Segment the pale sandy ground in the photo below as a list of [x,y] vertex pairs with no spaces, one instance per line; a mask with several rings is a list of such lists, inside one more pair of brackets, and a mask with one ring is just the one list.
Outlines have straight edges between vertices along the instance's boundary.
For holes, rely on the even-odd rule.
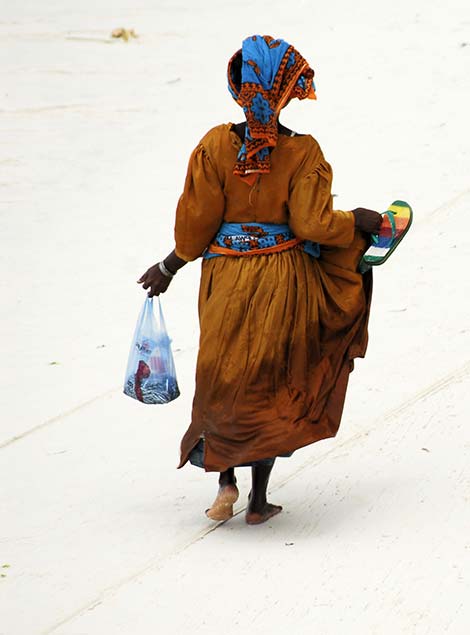
[[[0,519],[0,635],[76,635],[233,634],[265,630],[272,633],[465,635],[470,631],[470,305],[468,212],[470,208],[470,8],[467,1],[356,2],[259,1],[187,3],[64,0],[1,2],[0,31],[1,360]],[[272,479],[272,499],[285,505],[284,513],[262,527],[247,527],[240,512],[230,523],[214,527],[202,514],[214,494],[216,478],[190,467],[177,472],[178,442],[189,421],[198,330],[196,304],[199,263],[182,271],[162,300],[174,347],[182,397],[167,407],[145,407],[120,394],[130,339],[143,296],[134,280],[151,264],[170,250],[174,209],[182,184],[189,152],[208,127],[241,118],[225,88],[225,62],[246,34],[269,32],[293,41],[317,70],[318,103],[292,103],[284,118],[286,124],[316,136],[334,167],[338,208],[362,205],[381,210],[396,197],[410,201],[416,214],[415,228],[388,265],[377,271],[368,356],[353,373],[339,437],[299,451],[292,459],[279,461]],[[134,27],[141,38],[128,44],[108,39],[116,26]],[[240,470],[242,512],[248,488],[248,470]]]

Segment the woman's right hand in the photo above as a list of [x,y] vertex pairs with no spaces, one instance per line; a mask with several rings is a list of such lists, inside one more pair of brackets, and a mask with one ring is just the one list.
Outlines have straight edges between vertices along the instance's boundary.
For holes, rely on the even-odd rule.
[[161,271],[157,263],[148,269],[140,278],[137,282],[142,285],[145,290],[150,289],[148,293],[148,297],[158,296],[160,293],[164,293],[167,289],[172,279],[172,278],[164,275]]
[[357,208],[351,211],[353,212],[355,219],[355,227],[367,233],[378,233],[380,229],[383,220],[382,215],[375,211],[363,208]]

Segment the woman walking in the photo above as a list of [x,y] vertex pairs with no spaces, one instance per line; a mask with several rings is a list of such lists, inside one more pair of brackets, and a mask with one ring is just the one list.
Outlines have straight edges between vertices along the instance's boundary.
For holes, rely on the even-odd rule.
[[293,46],[282,40],[260,35],[249,37],[229,62],[228,81],[231,94],[243,109],[246,120],[238,124],[222,124],[209,131],[191,154],[184,190],[176,209],[175,248],[163,261],[151,267],[139,280],[150,296],[165,292],[174,274],[188,262],[203,256],[199,301],[200,341],[192,419],[181,445],[181,468],[187,461],[219,474],[219,491],[207,515],[216,521],[231,518],[238,495],[234,467],[252,465],[252,485],[246,515],[247,524],[260,524],[281,511],[281,507],[268,503],[266,493],[270,475],[276,456],[290,456],[296,449],[337,434],[353,359],[365,356],[372,275],[358,273],[358,264],[369,243],[367,233],[377,232],[383,219],[379,213],[361,208],[351,211],[333,211],[331,193],[332,171],[314,137],[293,132],[279,122],[280,111],[292,99],[316,98],[311,67]]

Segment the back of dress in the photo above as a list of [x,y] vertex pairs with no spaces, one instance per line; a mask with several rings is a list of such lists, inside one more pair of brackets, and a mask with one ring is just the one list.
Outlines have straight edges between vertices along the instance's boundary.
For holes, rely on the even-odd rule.
[[350,212],[333,212],[331,195],[332,169],[324,158],[318,143],[309,134],[292,137],[279,135],[278,144],[271,154],[271,170],[269,174],[259,174],[254,185],[249,185],[232,172],[242,141],[234,130],[233,124],[222,124],[209,131],[197,146],[190,157],[185,186],[177,207],[175,230],[176,252],[180,258],[190,261],[200,256],[209,245],[223,221],[228,222],[257,222],[283,224],[288,223],[297,237],[326,245],[347,246],[352,242],[354,235],[354,215]]

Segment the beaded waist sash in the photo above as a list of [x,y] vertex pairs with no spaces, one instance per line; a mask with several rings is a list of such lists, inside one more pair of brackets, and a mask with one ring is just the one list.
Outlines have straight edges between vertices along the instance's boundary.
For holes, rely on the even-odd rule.
[[298,247],[315,258],[320,256],[320,246],[310,241],[304,241],[296,237],[287,224],[259,223],[229,223],[223,222],[212,243],[203,255],[205,259],[226,255],[231,256],[241,256],[264,255],[275,253]]

